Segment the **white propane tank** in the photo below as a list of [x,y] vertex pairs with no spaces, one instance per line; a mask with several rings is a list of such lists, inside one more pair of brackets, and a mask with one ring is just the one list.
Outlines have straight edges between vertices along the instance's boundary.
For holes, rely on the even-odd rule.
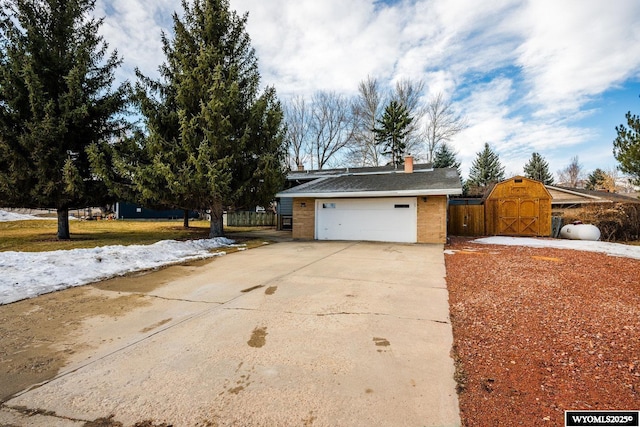
[[584,240],[595,241],[599,240],[600,236],[600,231],[596,226],[588,224],[583,224],[580,222],[574,222],[574,223],[563,226],[560,231],[560,236],[563,238],[575,240]]

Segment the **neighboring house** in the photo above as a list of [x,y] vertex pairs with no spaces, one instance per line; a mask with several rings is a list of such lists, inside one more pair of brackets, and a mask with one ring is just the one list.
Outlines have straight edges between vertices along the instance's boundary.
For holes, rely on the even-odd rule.
[[[115,204],[114,211],[116,219],[182,219],[184,216],[184,211],[179,209],[163,210],[157,210],[146,208],[141,205],[125,202],[119,202]],[[194,211],[190,211],[189,216],[191,218],[198,218],[199,216],[198,212]]]
[[421,243],[442,243],[446,241],[448,196],[462,194],[460,178],[456,169],[434,169],[429,165],[413,165],[412,157],[406,157],[404,169],[396,170],[391,166],[376,168],[367,168],[298,172],[291,174],[289,180],[290,185],[301,184],[276,194],[279,199],[279,213],[286,221],[289,207],[293,237],[297,239],[338,240],[358,240]]
[[566,209],[569,209],[595,203],[640,203],[640,199],[634,197],[630,194],[613,193],[605,191],[590,190],[547,185],[547,189],[552,197],[552,205],[554,212]]

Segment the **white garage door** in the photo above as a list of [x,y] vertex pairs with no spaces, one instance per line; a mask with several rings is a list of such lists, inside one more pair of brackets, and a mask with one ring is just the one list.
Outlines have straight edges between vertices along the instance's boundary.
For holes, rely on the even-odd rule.
[[417,241],[417,201],[415,197],[403,197],[399,198],[374,198],[352,199],[316,199],[316,238],[320,240],[360,240],[398,242],[406,242],[413,243]]

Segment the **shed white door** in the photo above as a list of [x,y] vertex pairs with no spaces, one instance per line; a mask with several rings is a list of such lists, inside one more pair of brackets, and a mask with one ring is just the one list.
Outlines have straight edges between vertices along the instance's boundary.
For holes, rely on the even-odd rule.
[[417,201],[415,197],[402,197],[398,198],[373,198],[351,199],[316,199],[316,239],[321,240],[359,240],[415,243],[417,239]]

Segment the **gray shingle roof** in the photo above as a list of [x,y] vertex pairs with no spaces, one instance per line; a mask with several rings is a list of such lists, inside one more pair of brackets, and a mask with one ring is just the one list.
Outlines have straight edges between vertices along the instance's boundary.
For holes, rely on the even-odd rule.
[[[367,167],[337,168],[335,169],[308,170],[296,171],[290,171],[287,175],[287,180],[301,180],[305,181],[312,179],[329,176],[335,176],[349,174],[354,174],[389,173],[395,173],[397,169],[392,165],[385,165],[387,166]],[[432,164],[430,163],[413,164],[414,171],[422,171],[432,169]],[[400,172],[404,169],[401,165],[397,172]]]
[[403,195],[408,196],[433,195],[453,195],[462,193],[460,178],[456,169],[449,168],[434,169],[417,173],[406,173],[402,172],[358,175],[349,174],[318,179],[282,192],[278,193],[276,197],[379,197]]

